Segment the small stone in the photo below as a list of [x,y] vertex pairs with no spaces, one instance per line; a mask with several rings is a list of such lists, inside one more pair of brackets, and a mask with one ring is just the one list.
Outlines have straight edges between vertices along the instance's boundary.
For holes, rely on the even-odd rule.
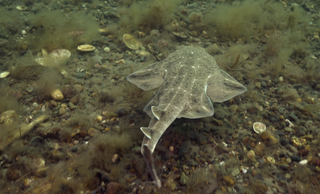
[[124,107],[120,107],[116,109],[115,112],[119,117],[124,116],[128,114],[128,111],[123,108]]
[[290,127],[285,127],[284,130],[288,132],[290,132],[295,131]]
[[290,179],[291,177],[292,176],[288,173],[286,173],[285,177],[286,179]]
[[111,160],[112,160],[112,163],[115,163],[119,161],[119,154],[114,154]]
[[279,82],[283,82],[284,78],[282,76],[280,77],[279,78]]
[[70,103],[68,104],[71,110],[73,110],[77,108],[72,102],[68,102]]
[[110,48],[109,47],[105,47],[103,50],[106,52],[110,52]]
[[66,109],[62,107],[62,108],[59,109],[59,115],[62,115],[66,113],[68,111]]
[[298,151],[298,154],[302,156],[307,156],[309,152],[309,150],[307,149],[302,149]]
[[300,157],[296,155],[292,155],[291,157],[292,161],[296,162],[300,162],[301,160],[301,158]]
[[293,162],[292,161],[292,159],[290,158],[286,158],[286,162],[289,163]]
[[261,82],[256,82],[255,85],[256,88],[261,89]]
[[238,167],[234,167],[236,168],[232,168],[231,172],[232,176],[236,176],[241,173],[240,172],[240,171]]
[[103,119],[104,118],[100,115],[99,114],[96,118],[97,123],[98,122],[101,122]]
[[119,193],[120,185],[119,183],[115,182],[110,182],[109,184],[108,182],[107,188],[107,192],[105,193],[112,194],[117,194]]
[[78,146],[72,146],[70,149],[71,152],[77,152],[78,150]]
[[233,186],[235,183],[232,177],[228,176],[224,176],[223,178],[225,181],[225,183],[226,181],[228,185]]
[[74,105],[78,103],[79,97],[78,95],[74,96],[69,100],[71,101],[68,101]]
[[274,164],[275,163],[275,159],[273,157],[269,156],[268,158],[267,156],[267,161],[270,163]]
[[255,162],[255,152],[252,150],[250,150],[247,154],[247,158],[254,162]]
[[60,101],[64,99],[64,97],[62,93],[59,89],[57,89],[55,90],[50,93],[53,100]]
[[230,111],[234,113],[238,110],[238,106],[236,105],[231,105],[229,108]]
[[53,100],[50,101],[50,106],[56,107],[57,106],[57,102]]
[[180,176],[180,184],[182,185],[186,185],[188,180],[188,175],[187,177],[183,171]]
[[92,128],[91,127],[88,131],[88,135],[92,137],[94,136],[94,134],[98,131],[96,129]]
[[172,146],[169,147],[170,152],[174,152],[174,147]]

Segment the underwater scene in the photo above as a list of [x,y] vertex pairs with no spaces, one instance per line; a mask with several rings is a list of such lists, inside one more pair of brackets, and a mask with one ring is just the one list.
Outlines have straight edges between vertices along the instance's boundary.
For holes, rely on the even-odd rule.
[[100,0],[0,0],[0,194],[196,194],[315,194],[320,192],[320,1],[314,0]]

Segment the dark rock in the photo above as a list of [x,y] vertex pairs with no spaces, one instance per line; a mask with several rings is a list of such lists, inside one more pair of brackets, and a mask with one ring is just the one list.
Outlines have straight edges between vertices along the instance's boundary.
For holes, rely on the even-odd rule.
[[191,158],[187,161],[187,163],[188,165],[193,166],[197,166],[198,164],[196,161]]
[[71,152],[77,152],[78,150],[78,146],[72,146],[70,149]]
[[128,111],[123,108],[124,107],[120,107],[116,109],[115,112],[119,117],[124,116],[128,114]]
[[307,156],[309,152],[309,150],[304,148],[304,149],[299,150],[298,153],[299,155],[303,156]]
[[289,116],[289,120],[294,121],[296,121],[300,119],[292,112],[287,116]]
[[280,144],[283,146],[287,146],[285,145],[289,144],[289,140],[285,138],[280,138]]
[[277,135],[281,137],[285,135],[283,131],[276,131],[276,133],[275,131],[276,135]]
[[291,157],[292,161],[296,162],[300,162],[301,160],[301,158],[300,157],[296,155],[292,155]]
[[116,182],[110,182],[107,186],[107,193],[110,194],[117,194],[120,188],[120,184]]
[[37,147],[41,147],[43,145],[44,141],[44,139],[38,136],[34,137],[30,140],[30,143],[31,141],[30,146]]

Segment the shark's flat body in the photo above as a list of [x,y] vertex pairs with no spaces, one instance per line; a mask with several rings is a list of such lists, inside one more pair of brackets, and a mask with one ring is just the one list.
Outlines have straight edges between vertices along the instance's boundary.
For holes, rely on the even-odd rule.
[[171,54],[162,61],[154,63],[131,74],[126,79],[146,91],[159,87],[156,93],[145,107],[144,110],[151,118],[151,120],[148,127],[140,127],[145,136],[142,143],[142,147],[141,151],[144,156],[153,177],[159,187],[161,187],[161,183],[153,167],[152,156],[157,143],[162,135],[165,131],[175,119],[183,117],[193,119],[211,116],[214,114],[212,102],[223,102],[246,91],[246,87],[241,84],[217,66],[215,59],[206,52],[203,48],[195,47],[182,47]]

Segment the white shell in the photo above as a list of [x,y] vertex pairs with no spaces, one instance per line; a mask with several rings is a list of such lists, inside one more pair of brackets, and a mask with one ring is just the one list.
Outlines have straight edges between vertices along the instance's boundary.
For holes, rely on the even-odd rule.
[[11,73],[9,72],[1,72],[0,74],[0,78],[5,78]]
[[298,163],[301,165],[306,165],[308,162],[309,161],[305,159],[303,160],[302,160]]
[[85,45],[81,45],[76,48],[80,51],[87,52],[89,52],[95,50],[95,47],[93,45],[87,44],[83,44]]
[[253,124],[253,130],[257,133],[259,134],[265,131],[266,131],[266,125],[260,122],[256,122],[254,123]]

